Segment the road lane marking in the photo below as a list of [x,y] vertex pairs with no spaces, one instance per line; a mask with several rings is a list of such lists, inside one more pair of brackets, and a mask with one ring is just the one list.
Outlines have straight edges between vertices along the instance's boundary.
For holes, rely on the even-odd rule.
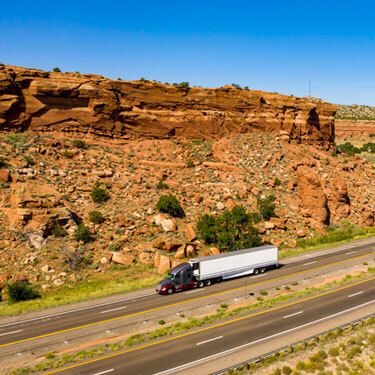
[[350,298],[361,294],[365,292],[364,291],[360,291],[360,292],[355,293],[348,296],[348,298]]
[[352,251],[345,253],[345,255],[348,255],[356,253],[356,251]]
[[310,265],[316,263],[316,261],[310,261],[312,262],[304,263],[303,266],[305,266]]
[[18,330],[17,330],[5,333],[0,334],[0,336],[4,336],[9,335],[16,333],[18,333],[24,330],[22,329]]
[[155,293],[149,293],[144,295],[136,297],[127,298],[120,300],[109,302],[94,305],[67,311],[48,315],[43,316],[29,319],[6,324],[0,325],[0,328],[22,324],[40,320],[44,320],[48,319],[52,317],[56,317],[64,315],[71,314],[77,312],[96,308],[111,305],[118,303],[139,299],[150,296],[155,295]]
[[202,291],[206,290],[204,289],[206,288],[201,288],[199,289],[185,292],[185,294],[191,294],[196,293]]
[[298,312],[287,315],[283,317],[285,319],[293,316],[298,315],[303,313],[303,311],[298,311]]
[[219,336],[217,337],[203,341],[196,344],[197,346],[207,343],[223,338],[223,336]]
[[[66,333],[86,328],[108,323],[153,312],[163,310],[167,308],[174,307],[205,299],[220,296],[245,289],[243,285],[235,288],[211,294],[207,296],[201,296],[174,303],[132,313],[90,323],[57,331],[47,333],[37,336],[27,338],[11,342],[0,344],[0,348],[31,341],[38,339],[54,336],[59,334]],[[293,276],[302,275],[309,271],[314,271],[330,267],[358,259],[367,258],[372,252],[332,263],[326,265],[319,266],[315,268],[281,276],[267,280],[247,285],[247,288],[259,286],[289,278]]]
[[[61,372],[86,365],[108,359],[112,358],[132,352],[162,344],[168,342],[173,341],[199,333],[204,332],[238,322],[253,318],[253,317],[263,315],[269,312],[276,311],[291,306],[318,298],[324,296],[329,295],[348,288],[368,282],[374,281],[375,277],[369,279],[360,281],[356,283],[342,287],[313,296],[310,296],[300,300],[294,301],[288,304],[276,306],[267,310],[260,311],[246,316],[239,317],[235,319],[223,322],[179,335],[149,343],[144,345],[121,351],[98,358],[72,365],[45,373],[44,375],[49,375]],[[328,316],[300,326],[301,327],[310,325],[317,322],[325,320],[370,304],[375,302],[375,299],[367,302]],[[294,328],[293,330],[298,328]]]
[[121,307],[115,308],[107,310],[101,311],[100,314],[106,313],[119,310],[127,308],[127,306],[123,306]]
[[218,358],[231,353],[252,345],[280,336],[284,334],[292,332],[297,330],[320,322],[345,313],[364,306],[375,302],[375,300],[373,300],[358,306],[353,307],[325,317],[312,321],[290,329],[283,331],[277,333],[242,345],[214,354],[183,365],[178,366],[164,371],[153,374],[154,375],[163,375],[172,374],[178,371],[184,370],[189,368],[195,365],[201,364],[207,362],[212,359]]
[[113,369],[111,369],[100,372],[93,374],[94,375],[100,375],[108,373],[114,371],[114,367]]

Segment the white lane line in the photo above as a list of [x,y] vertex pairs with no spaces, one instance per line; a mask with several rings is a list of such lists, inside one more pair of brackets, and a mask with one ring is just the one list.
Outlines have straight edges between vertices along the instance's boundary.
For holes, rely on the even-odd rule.
[[315,320],[293,328],[283,331],[277,333],[242,345],[202,358],[195,361],[191,362],[160,372],[153,374],[156,375],[163,375],[172,374],[178,371],[184,370],[196,365],[204,363],[216,358],[221,357],[230,353],[237,351],[241,349],[278,336],[301,329],[306,327],[326,320],[348,312],[365,306],[371,304],[375,302],[375,300],[372,300],[362,304],[339,312],[319,319]]
[[364,291],[360,291],[360,292],[355,293],[348,296],[348,298],[350,298],[361,294],[365,292]]
[[93,374],[94,375],[100,375],[108,373],[114,371],[114,369],[111,369],[107,370]]
[[290,314],[290,315],[283,316],[284,319],[287,318],[297,315],[301,314],[304,312],[302,311],[298,311],[298,312]]
[[13,331],[5,333],[0,334],[0,336],[4,336],[16,333],[23,331],[23,329],[21,329],[19,330]]
[[127,306],[123,306],[121,307],[115,308],[107,310],[101,311],[100,314],[106,313],[119,310],[127,308]]
[[310,265],[316,263],[316,261],[310,261],[312,262],[304,263],[303,266],[305,266]]
[[48,315],[43,316],[29,319],[6,324],[0,325],[0,328],[22,324],[45,319],[69,314],[81,311],[93,309],[99,307],[101,307],[115,304],[128,301],[139,299],[150,296],[155,295],[155,292],[151,293],[149,293],[141,296],[135,297],[127,298],[120,300],[104,303],[94,305],[67,311]]
[[345,253],[345,255],[348,255],[356,253],[358,251],[353,251]]
[[200,342],[196,344],[197,346],[207,343],[223,338],[223,336],[219,336],[202,342]]
[[199,288],[201,289],[192,290],[194,291],[189,291],[185,292],[185,294],[189,294],[196,293],[202,291],[206,290],[204,289],[206,288]]

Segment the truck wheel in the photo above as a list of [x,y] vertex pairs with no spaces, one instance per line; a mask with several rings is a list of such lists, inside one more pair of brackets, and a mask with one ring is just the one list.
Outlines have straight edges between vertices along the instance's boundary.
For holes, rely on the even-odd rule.
[[266,270],[266,268],[261,268],[260,271],[260,273],[264,273]]
[[211,280],[206,280],[205,283],[206,286],[210,286],[212,284]]
[[199,281],[197,286],[199,287],[197,288],[201,288],[204,287],[204,281]]
[[254,269],[253,273],[254,275],[258,275],[259,273],[259,269]]
[[169,288],[167,292],[169,294],[167,295],[172,295],[174,292],[175,291],[171,288]]

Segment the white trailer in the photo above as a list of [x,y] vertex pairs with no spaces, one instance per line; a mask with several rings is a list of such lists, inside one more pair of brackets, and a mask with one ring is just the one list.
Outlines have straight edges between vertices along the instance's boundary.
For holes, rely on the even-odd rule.
[[223,280],[246,275],[262,273],[268,268],[278,267],[278,250],[277,246],[267,245],[257,247],[229,252],[217,255],[197,258],[189,260],[193,273],[197,280],[202,281],[207,280],[206,284],[209,284],[208,280]]

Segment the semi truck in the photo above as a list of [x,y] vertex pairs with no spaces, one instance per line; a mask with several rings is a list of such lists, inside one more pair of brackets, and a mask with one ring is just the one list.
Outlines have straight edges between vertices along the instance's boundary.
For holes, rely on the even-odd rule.
[[217,255],[201,257],[191,259],[187,262],[180,264],[170,270],[166,278],[159,282],[156,287],[156,293],[170,295],[176,292],[208,286],[214,283],[233,278],[253,274],[262,273],[269,269],[278,267],[278,250],[277,246],[267,245],[229,252]]

